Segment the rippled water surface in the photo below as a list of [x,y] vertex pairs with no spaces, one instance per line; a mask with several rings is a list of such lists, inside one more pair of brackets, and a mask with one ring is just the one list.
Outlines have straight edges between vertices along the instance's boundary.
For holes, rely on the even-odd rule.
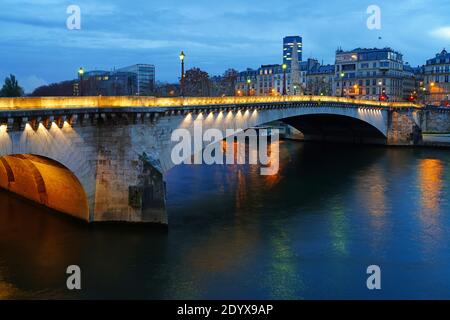
[[[450,298],[450,150],[369,147],[304,143],[285,141],[280,146],[281,161],[279,175],[262,177],[257,166],[177,166],[167,174],[169,226],[168,231],[145,227],[85,225],[33,205],[5,192],[0,192],[0,298],[245,298],[268,299],[351,298]],[[78,264],[82,270],[82,291],[71,292],[66,289],[66,266]],[[366,289],[366,267],[373,264],[380,265],[382,273],[382,290],[374,292]]]

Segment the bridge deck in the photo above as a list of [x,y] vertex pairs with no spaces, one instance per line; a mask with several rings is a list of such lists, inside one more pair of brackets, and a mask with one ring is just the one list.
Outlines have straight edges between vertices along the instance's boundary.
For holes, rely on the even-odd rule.
[[0,110],[20,110],[53,109],[95,108],[134,107],[181,107],[225,105],[241,105],[280,103],[318,103],[316,102],[346,104],[356,106],[368,106],[392,108],[407,107],[419,108],[421,105],[408,102],[385,102],[326,96],[263,96],[241,97],[184,97],[165,98],[149,97],[127,96],[92,96],[86,97],[35,97],[13,98],[0,98]]

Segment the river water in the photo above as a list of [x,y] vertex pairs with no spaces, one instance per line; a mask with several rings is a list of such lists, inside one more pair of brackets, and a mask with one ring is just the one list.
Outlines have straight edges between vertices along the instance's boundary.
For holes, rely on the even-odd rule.
[[[29,203],[5,192],[0,192],[0,298],[137,298],[160,299],[314,299],[337,298],[373,299],[388,298],[450,298],[450,150],[441,149],[393,148],[306,143],[282,141],[280,147],[280,170],[277,176],[261,176],[258,166],[177,166],[167,174],[169,230],[126,225],[86,225]],[[79,292],[66,290],[66,267],[73,264],[80,265],[82,272],[82,288]],[[366,284],[368,265],[378,265],[381,269],[381,290],[368,290]]]

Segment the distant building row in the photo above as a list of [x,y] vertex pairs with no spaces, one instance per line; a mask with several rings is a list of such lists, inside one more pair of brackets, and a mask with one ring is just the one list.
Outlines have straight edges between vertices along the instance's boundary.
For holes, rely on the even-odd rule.
[[419,100],[433,104],[449,103],[450,95],[450,54],[444,50],[433,58],[428,60],[425,66],[413,68],[409,64],[404,62],[402,54],[390,48],[358,48],[350,51],[336,50],[335,65],[322,65],[315,59],[309,59],[301,62],[302,42],[301,37],[284,37],[283,46],[283,62],[286,66],[286,71],[281,64],[263,65],[257,69],[248,69],[239,73],[236,83],[236,95],[278,95],[283,94],[284,77],[286,72],[286,94],[323,95],[329,95],[376,100],[402,101],[407,100]]

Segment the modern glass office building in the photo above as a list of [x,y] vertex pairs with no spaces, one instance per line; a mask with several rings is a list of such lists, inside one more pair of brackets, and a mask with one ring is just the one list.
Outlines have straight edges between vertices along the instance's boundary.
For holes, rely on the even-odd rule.
[[302,60],[302,37],[298,36],[287,36],[283,38],[283,64],[287,65],[289,69],[291,68],[292,52],[295,40],[297,42],[298,52],[299,70],[300,68],[300,63]]
[[136,85],[135,83],[136,91],[136,95],[151,95],[154,89],[155,83],[155,66],[148,64],[136,64],[130,66],[118,69],[117,71],[122,72],[130,72],[136,74]]

